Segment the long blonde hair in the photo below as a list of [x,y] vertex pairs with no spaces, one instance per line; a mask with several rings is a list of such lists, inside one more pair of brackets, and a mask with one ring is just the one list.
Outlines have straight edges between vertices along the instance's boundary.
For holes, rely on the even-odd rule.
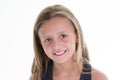
[[87,47],[83,38],[83,34],[81,29],[81,25],[80,27],[79,23],[75,17],[71,12],[70,10],[65,7],[61,5],[52,5],[54,6],[49,6],[46,8],[42,10],[37,19],[34,26],[33,37],[34,44],[34,48],[35,54],[32,67],[32,73],[34,76],[34,80],[37,80],[41,78],[43,73],[43,69],[45,68],[46,70],[49,59],[50,60],[46,55],[44,51],[42,45],[41,47],[40,38],[38,36],[38,30],[40,29],[41,25],[45,23],[48,20],[55,17],[62,17],[66,18],[72,23],[75,30],[77,36],[78,42],[76,45],[76,50],[77,54],[76,59],[79,65],[80,60],[81,61],[83,62],[84,60],[88,62],[89,62],[89,57]]

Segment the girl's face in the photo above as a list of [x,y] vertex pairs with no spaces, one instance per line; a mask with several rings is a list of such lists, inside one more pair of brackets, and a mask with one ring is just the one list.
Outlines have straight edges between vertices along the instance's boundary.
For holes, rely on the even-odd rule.
[[41,27],[38,33],[39,36],[41,41],[41,44],[47,56],[55,62],[58,63],[64,63],[68,61],[68,60],[72,60],[73,59],[72,55],[73,56],[74,53],[75,55],[76,43],[76,36],[73,26],[69,20],[65,18],[57,17],[55,18],[53,18],[44,23]]

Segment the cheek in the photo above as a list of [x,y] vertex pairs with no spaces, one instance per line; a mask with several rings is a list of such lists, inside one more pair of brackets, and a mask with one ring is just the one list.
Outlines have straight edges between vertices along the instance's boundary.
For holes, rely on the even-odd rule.
[[63,42],[65,43],[72,44],[70,43],[75,44],[76,44],[76,38],[73,36],[72,36],[68,38]]
[[42,45],[45,52],[45,54],[49,54],[51,51],[51,46],[50,45],[46,45],[44,44]]
[[64,45],[65,45],[71,49],[73,50],[74,48],[75,50],[76,44],[75,40],[69,39],[65,41],[64,40]]

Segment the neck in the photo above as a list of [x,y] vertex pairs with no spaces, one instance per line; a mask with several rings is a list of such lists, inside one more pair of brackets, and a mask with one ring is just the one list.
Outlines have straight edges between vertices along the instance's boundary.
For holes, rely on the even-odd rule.
[[65,74],[70,75],[71,73],[71,75],[75,73],[78,74],[80,74],[82,69],[82,64],[80,64],[78,65],[76,61],[67,61],[67,62],[60,64],[54,62],[53,71],[54,73],[60,75],[61,74]]

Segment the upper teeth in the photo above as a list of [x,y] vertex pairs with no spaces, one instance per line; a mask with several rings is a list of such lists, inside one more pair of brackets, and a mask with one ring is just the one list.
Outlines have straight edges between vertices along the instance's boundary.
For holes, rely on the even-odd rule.
[[55,53],[55,54],[59,55],[64,53],[66,51],[61,51],[63,52],[59,52]]

